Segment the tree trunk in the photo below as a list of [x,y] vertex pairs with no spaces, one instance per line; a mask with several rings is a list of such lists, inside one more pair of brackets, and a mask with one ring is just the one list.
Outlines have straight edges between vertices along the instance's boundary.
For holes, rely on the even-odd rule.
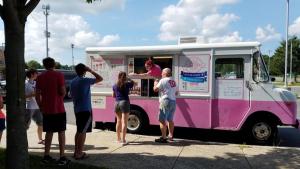
[[25,24],[20,24],[15,25],[8,23],[4,21],[5,31],[5,54],[7,93],[6,97],[7,111],[7,139],[6,162],[6,169],[25,169],[29,168],[28,148],[27,135],[25,127],[24,115],[25,111],[25,97],[24,93],[25,87],[24,88],[25,78],[24,47],[25,44],[24,39],[24,34]]

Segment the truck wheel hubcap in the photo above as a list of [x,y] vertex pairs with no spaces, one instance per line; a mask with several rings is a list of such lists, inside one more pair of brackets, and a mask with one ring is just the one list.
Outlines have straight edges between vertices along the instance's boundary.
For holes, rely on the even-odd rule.
[[253,127],[252,132],[256,139],[261,140],[266,140],[270,137],[271,133],[271,127],[267,124],[263,122],[262,122],[255,124]]
[[140,124],[140,119],[138,118],[139,117],[133,114],[131,114],[130,116],[129,114],[128,121],[128,129],[132,131],[137,130],[139,128]]

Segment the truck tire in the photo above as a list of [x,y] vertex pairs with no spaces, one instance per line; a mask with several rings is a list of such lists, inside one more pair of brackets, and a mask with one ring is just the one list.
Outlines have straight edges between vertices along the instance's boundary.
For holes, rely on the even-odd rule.
[[131,109],[129,114],[128,121],[127,129],[129,133],[140,133],[145,129],[146,125],[147,124],[146,119],[143,114],[143,113],[138,110],[132,109]]
[[249,122],[246,128],[246,131],[244,131],[246,135],[246,141],[252,144],[267,145],[274,143],[274,142],[277,137],[278,131],[276,123],[270,120],[258,119],[257,119]]

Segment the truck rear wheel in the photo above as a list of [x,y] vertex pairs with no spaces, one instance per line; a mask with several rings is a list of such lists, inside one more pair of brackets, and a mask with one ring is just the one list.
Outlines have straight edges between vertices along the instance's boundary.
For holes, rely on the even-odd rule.
[[264,145],[273,143],[277,136],[278,131],[276,123],[266,120],[253,120],[247,125],[246,130],[246,138],[248,142],[256,144],[264,144]]
[[129,133],[141,133],[144,128],[145,128],[147,124],[146,119],[142,113],[138,110],[132,109],[129,114],[127,129]]

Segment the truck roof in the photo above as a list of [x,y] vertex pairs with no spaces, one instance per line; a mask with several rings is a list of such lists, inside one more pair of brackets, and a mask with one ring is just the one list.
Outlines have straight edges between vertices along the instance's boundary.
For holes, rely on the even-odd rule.
[[89,53],[93,53],[95,52],[105,54],[111,54],[126,53],[145,52],[143,51],[152,52],[175,53],[177,53],[183,50],[192,49],[201,49],[222,48],[258,48],[262,45],[258,42],[232,42],[228,43],[210,43],[206,44],[192,43],[187,44],[171,45],[148,46],[134,46],[114,47],[90,47],[86,48],[86,52]]

